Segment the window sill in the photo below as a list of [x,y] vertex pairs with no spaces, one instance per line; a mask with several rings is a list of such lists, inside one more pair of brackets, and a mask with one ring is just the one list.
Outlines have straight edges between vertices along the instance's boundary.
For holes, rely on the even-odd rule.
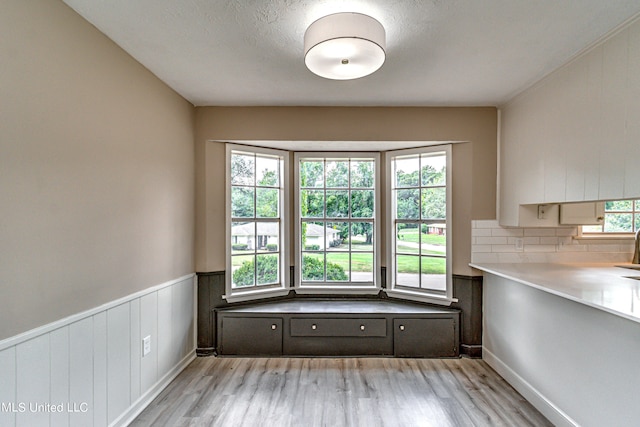
[[618,243],[622,241],[627,242],[633,242],[635,239],[635,235],[626,233],[624,234],[617,234],[595,235],[585,235],[573,236],[573,240],[582,241],[587,241],[596,242],[600,243],[605,244],[609,242],[613,244]]
[[296,287],[295,290],[296,294],[301,295],[351,295],[377,295],[381,289],[376,287],[366,287],[358,288],[352,287],[348,288],[344,287],[328,286],[305,286],[303,287]]
[[287,288],[279,288],[275,289],[269,289],[250,291],[239,292],[234,294],[227,295],[223,295],[222,298],[226,300],[228,303],[232,303],[250,301],[254,300],[278,297],[284,296],[288,295],[291,289]]
[[389,297],[420,302],[429,303],[446,306],[450,306],[453,302],[458,302],[458,298],[451,298],[446,296],[431,294],[420,292],[414,292],[405,290],[393,289],[388,289],[384,291]]

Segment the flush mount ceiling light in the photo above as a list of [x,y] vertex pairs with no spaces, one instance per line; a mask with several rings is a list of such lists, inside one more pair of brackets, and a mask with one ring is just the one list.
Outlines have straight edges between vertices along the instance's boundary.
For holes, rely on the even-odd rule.
[[338,13],[323,17],[312,23],[305,33],[304,40],[305,62],[308,69],[319,76],[329,79],[342,80],[357,79],[368,75],[379,69],[385,61],[385,31],[383,26],[376,20],[370,16],[358,13]]

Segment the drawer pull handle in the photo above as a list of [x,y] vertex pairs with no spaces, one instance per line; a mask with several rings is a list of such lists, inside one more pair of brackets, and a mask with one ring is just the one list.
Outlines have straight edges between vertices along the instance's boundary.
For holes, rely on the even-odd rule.
[[276,330],[277,329],[277,325],[276,324],[272,324],[271,327],[272,330]]
[[312,330],[316,330],[317,329],[317,325],[316,324],[312,324],[311,328]]
[[364,325],[360,325],[360,330],[364,331],[365,330],[365,326]]
[[400,325],[399,328],[402,332],[403,331],[405,330],[405,326],[404,325]]

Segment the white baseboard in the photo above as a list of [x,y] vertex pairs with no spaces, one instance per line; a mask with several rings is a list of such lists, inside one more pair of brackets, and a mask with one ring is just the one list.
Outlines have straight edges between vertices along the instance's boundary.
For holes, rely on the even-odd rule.
[[128,426],[148,405],[180,374],[196,357],[195,348],[191,353],[186,356],[170,371],[155,384],[144,394],[136,401],[132,404],[128,410],[110,424],[110,427]]
[[499,374],[539,411],[556,426],[579,427],[577,423],[523,378],[514,371],[493,353],[483,346],[482,353],[483,360]]

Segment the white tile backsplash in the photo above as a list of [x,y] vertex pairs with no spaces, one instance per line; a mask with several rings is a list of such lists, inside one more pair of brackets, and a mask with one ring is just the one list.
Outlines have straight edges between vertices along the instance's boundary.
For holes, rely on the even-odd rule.
[[[578,227],[548,228],[537,228],[501,227],[496,220],[473,220],[472,225],[472,250],[471,259],[473,263],[502,263],[561,262],[571,263],[588,262],[629,262],[632,256],[633,246],[630,242],[622,241],[575,239],[578,234]],[[523,249],[516,249],[516,241],[522,238]]]

